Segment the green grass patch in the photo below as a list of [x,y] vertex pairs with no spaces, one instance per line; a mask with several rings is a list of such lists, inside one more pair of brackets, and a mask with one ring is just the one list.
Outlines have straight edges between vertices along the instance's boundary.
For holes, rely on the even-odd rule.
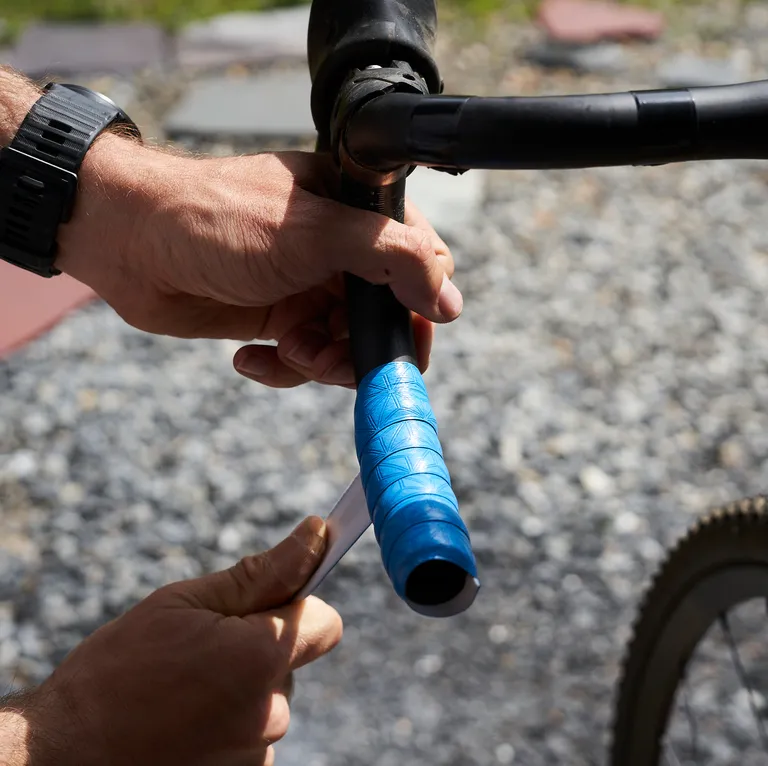
[[[235,11],[254,11],[277,7],[302,4],[302,0],[0,0],[0,17],[13,23],[32,20],[65,21],[112,21],[129,20],[154,21],[170,27],[193,20]],[[474,16],[483,16],[504,10],[514,16],[527,17],[535,8],[538,0],[439,0],[438,4],[441,10],[462,11]]]
[[34,20],[57,21],[152,21],[172,29],[193,20],[235,11],[255,11],[277,7],[301,4],[301,0],[21,0],[0,0],[0,18],[6,19],[12,27]]
[[[6,34],[12,34],[32,20],[61,21],[152,21],[172,30],[190,21],[235,11],[257,11],[272,8],[301,4],[307,0],[0,0],[0,18],[7,21]],[[483,22],[501,14],[508,19],[524,21],[535,15],[540,0],[437,0],[441,15],[449,18],[459,16]],[[691,4],[697,0],[625,0],[640,5],[667,10],[675,6]]]
[[[0,29],[0,43],[11,41],[25,25],[33,21],[64,22],[100,22],[140,21],[157,23],[172,31],[191,21],[236,11],[256,11],[303,4],[308,0],[0,0],[0,18],[6,22],[4,30]],[[473,19],[481,22],[501,13],[508,18],[524,20],[534,14],[539,0],[438,0],[439,13],[446,19],[458,17]]]

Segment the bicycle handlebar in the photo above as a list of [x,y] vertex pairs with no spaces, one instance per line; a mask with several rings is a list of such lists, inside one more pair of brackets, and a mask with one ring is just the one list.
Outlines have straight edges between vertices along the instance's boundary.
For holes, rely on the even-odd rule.
[[768,80],[741,84],[687,89],[562,96],[491,98],[388,93],[377,97],[360,107],[350,119],[343,140],[347,152],[356,163],[370,167],[417,165],[463,170],[474,168],[503,169],[575,168],[624,165],[652,165],[704,159],[768,159]]
[[[478,588],[475,560],[470,546],[469,533],[461,518],[439,441],[437,425],[416,360],[410,312],[397,301],[388,285],[373,285],[348,273],[346,281],[352,354],[358,386],[354,417],[356,447],[367,504],[385,568],[397,594],[417,613],[440,618],[464,611],[473,601]],[[385,186],[367,186],[342,174],[341,201],[404,221],[405,176]]]
[[[394,62],[393,68],[358,70],[350,77],[334,111],[332,139],[342,169],[341,202],[403,221],[406,172],[414,164],[457,170],[476,168],[567,168],[635,164],[656,164],[699,159],[768,158],[768,81],[707,88],[550,97],[490,98],[427,95],[406,63]],[[443,617],[463,611],[472,603],[479,586],[468,531],[460,516],[437,434],[437,426],[418,367],[409,312],[396,300],[390,289],[347,275],[350,335],[358,389],[355,411],[355,441],[367,503],[387,572],[398,595],[420,614]]]

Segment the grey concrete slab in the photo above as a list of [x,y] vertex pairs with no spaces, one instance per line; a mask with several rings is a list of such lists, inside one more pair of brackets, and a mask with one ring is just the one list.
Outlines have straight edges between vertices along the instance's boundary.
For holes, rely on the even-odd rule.
[[13,66],[32,76],[39,77],[49,75],[105,73],[128,74],[147,68],[163,66],[168,60],[169,48],[166,34],[158,27],[147,24],[33,24],[22,33],[12,57]]
[[690,87],[733,84],[749,79],[749,71],[738,59],[717,59],[705,58],[689,54],[680,54],[662,62],[657,71],[657,75],[661,84],[667,87]]
[[311,84],[308,71],[302,70],[275,71],[252,77],[214,77],[199,81],[193,85],[183,100],[166,120],[165,131],[168,137],[199,136],[286,138],[293,139],[311,137],[315,132],[310,110]]
[[180,65],[190,67],[214,67],[237,63],[263,63],[281,60],[305,60],[310,6],[308,5],[259,13],[242,12],[226,14],[204,21],[191,24],[179,32],[176,44],[176,54]]
[[531,46],[524,54],[525,59],[540,66],[548,68],[567,68],[578,72],[595,73],[607,73],[614,74],[622,71],[628,67],[627,57],[622,46],[614,43],[604,43],[585,45],[558,42],[548,40]]
[[474,170],[459,176],[454,176],[425,168],[417,168],[407,179],[407,194],[425,215],[441,237],[447,240],[456,239],[470,226],[482,203],[485,194],[486,172]]

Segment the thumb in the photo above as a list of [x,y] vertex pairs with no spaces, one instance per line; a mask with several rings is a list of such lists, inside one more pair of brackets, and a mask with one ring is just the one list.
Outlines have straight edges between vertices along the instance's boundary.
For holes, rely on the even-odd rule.
[[258,555],[246,557],[229,569],[178,584],[177,594],[197,606],[227,616],[244,616],[277,608],[289,602],[295,594],[310,578],[322,559],[326,544],[326,524],[321,518],[314,516],[306,519],[284,540],[275,547]]

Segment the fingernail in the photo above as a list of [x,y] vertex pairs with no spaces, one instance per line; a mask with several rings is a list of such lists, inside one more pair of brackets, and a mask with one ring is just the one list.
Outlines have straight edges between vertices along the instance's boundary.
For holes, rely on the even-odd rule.
[[299,342],[285,354],[286,358],[293,363],[301,367],[310,368],[318,355],[329,342],[328,337],[319,333],[311,332],[305,332]]
[[444,275],[438,301],[438,307],[442,317],[448,321],[456,319],[461,313],[463,309],[463,298],[460,291],[450,280],[447,275]]
[[245,355],[242,360],[237,360],[235,366],[236,370],[242,375],[259,378],[266,376],[269,372],[270,366],[268,362],[258,355]]
[[294,531],[293,535],[305,549],[309,550],[315,556],[320,554],[324,549],[326,544],[327,528],[324,520],[317,516],[313,516],[306,519],[299,524]]

